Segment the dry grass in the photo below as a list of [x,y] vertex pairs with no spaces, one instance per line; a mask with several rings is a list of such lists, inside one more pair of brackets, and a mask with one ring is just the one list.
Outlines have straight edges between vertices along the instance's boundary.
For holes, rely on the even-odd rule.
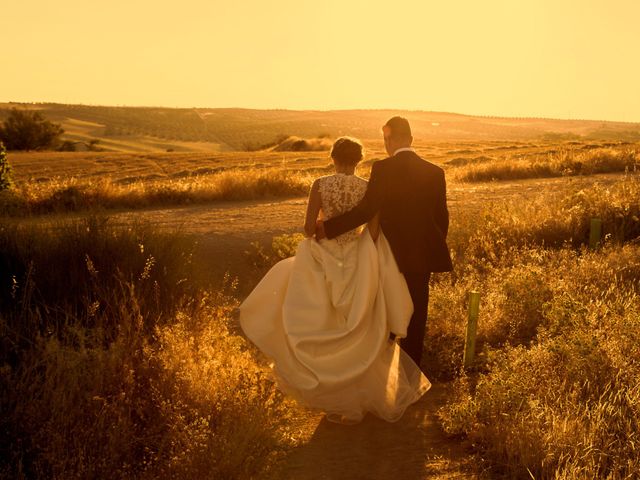
[[[432,288],[429,325],[424,366],[432,378],[456,378],[456,393],[439,415],[446,432],[467,439],[479,455],[480,465],[493,476],[504,475],[508,478],[632,478],[640,467],[638,408],[640,404],[639,376],[640,314],[640,180],[633,175],[608,189],[596,186],[561,198],[544,192],[529,204],[508,203],[485,212],[481,217],[460,215],[452,226],[452,245],[456,253],[456,272],[436,279]],[[461,371],[467,295],[474,288],[482,294],[478,341],[479,354],[470,372]],[[591,216],[603,217],[606,236],[601,250],[589,251],[585,245]]]
[[[11,478],[44,477],[255,478],[264,475],[296,440],[290,429],[292,410],[254,359],[255,352],[231,332],[232,292],[207,294],[194,281],[190,241],[178,234],[160,234],[145,227],[115,228],[95,217],[87,222],[49,230],[21,226],[0,228],[0,327],[3,348],[0,359],[1,474]],[[506,200],[478,212],[476,207],[461,205],[451,219],[450,242],[456,267],[454,273],[433,277],[424,369],[433,380],[456,379],[456,393],[440,414],[444,428],[453,435],[466,438],[478,453],[479,465],[512,478],[632,478],[638,467],[640,333],[637,321],[640,314],[640,178],[630,173],[608,188],[599,186],[559,193],[543,189],[536,198]],[[81,193],[78,206],[40,207],[44,211],[72,208],[92,208],[102,204],[137,207],[154,198],[173,203],[201,191],[212,192],[211,176],[189,179],[197,185],[176,197],[153,197],[152,183],[106,184],[104,195],[89,203]],[[259,175],[273,176],[277,169],[229,174],[227,190],[217,184],[217,196],[266,194],[301,183],[304,195],[315,164],[310,161],[306,174],[280,168],[284,187],[272,186]],[[467,293],[478,288],[482,295],[477,358],[470,372],[461,372]],[[277,236],[268,252],[258,246],[250,256],[255,272],[263,273],[271,264],[294,253],[299,236]],[[590,217],[602,217],[604,238],[601,250],[586,250]],[[37,196],[42,185],[33,187],[33,205],[51,205],[51,192]],[[81,188],[75,179],[59,185]]]
[[[560,193],[542,192],[528,203],[512,200],[488,208],[478,216],[476,211],[463,210],[452,219],[450,245],[456,256],[454,273],[434,277],[423,367],[431,380],[455,380],[455,392],[448,405],[438,413],[443,427],[455,438],[465,438],[477,453],[478,467],[491,477],[531,479],[630,478],[640,469],[639,456],[640,354],[640,244],[640,178],[631,174],[609,188],[596,185],[587,189]],[[482,296],[477,358],[470,371],[462,371],[462,356],[465,334],[467,294],[477,288]],[[277,237],[269,252],[257,248],[252,257],[257,268],[264,268],[294,251],[296,237]],[[603,220],[603,243],[597,251],[587,249],[589,221],[596,215]]]
[[[333,166],[326,153],[310,152],[300,153],[264,151],[255,153],[176,154],[109,154],[92,152],[69,154],[60,153],[10,154],[8,159],[14,168],[16,184],[14,191],[0,195],[0,212],[16,216],[57,212],[102,209],[138,209],[147,207],[192,204],[231,200],[247,200],[271,197],[305,196],[313,178],[333,172]],[[446,165],[450,181],[482,181],[626,171],[633,171],[638,161],[637,148],[626,144],[601,147],[609,144],[551,145],[451,144],[432,144],[417,142],[418,153],[431,161]],[[367,142],[368,158],[358,166],[358,174],[367,177],[372,161],[385,155],[378,142]],[[454,157],[462,153],[473,155],[482,153],[493,156]],[[451,150],[452,146],[465,147]],[[504,156],[495,157],[496,151]],[[321,137],[321,143],[329,140]]]
[[625,146],[620,148],[600,148],[586,150],[564,147],[543,155],[537,155],[520,159],[511,157],[500,159],[494,159],[483,157],[478,161],[469,163],[457,162],[463,166],[456,167],[453,171],[453,178],[459,181],[468,182],[483,182],[495,180],[511,180],[529,178],[540,178],[616,172],[635,171],[640,165],[640,154],[638,149]]
[[575,247],[587,244],[591,219],[595,217],[602,219],[602,235],[605,240],[619,242],[635,239],[640,233],[640,178],[637,174],[623,176],[615,183],[607,187],[596,184],[587,188],[570,188],[560,191],[541,190],[536,196],[509,199],[486,205],[481,211],[466,209],[458,212],[453,216],[450,231],[449,244],[460,267],[470,264],[475,268],[481,268],[483,264],[495,264],[512,248],[531,245],[551,247],[560,247],[566,244]]
[[640,467],[639,433],[640,377],[640,327],[637,321],[640,314],[640,249],[637,245],[623,248],[607,248],[597,253],[579,254],[565,250],[553,252],[534,250],[516,266],[492,271],[483,289],[484,298],[480,334],[485,349],[476,366],[480,373],[457,379],[457,390],[449,405],[439,413],[446,432],[466,436],[495,472],[504,473],[510,478],[560,478],[632,478]]
[[3,192],[0,198],[0,204],[6,214],[15,216],[56,212],[119,208],[138,209],[153,206],[179,205],[225,201],[242,200],[307,195],[311,179],[308,173],[299,173],[286,170],[273,170],[239,171],[229,170],[217,174],[192,177],[176,180],[154,181],[137,181],[127,184],[115,183],[108,179],[88,182],[81,182],[75,179],[55,181],[39,184],[24,183],[11,192]]
[[4,227],[0,231],[0,282],[0,329],[3,346],[0,361],[0,429],[0,477],[11,478],[253,478],[269,470],[282,452],[292,444],[294,435],[288,429],[289,407],[241,339],[230,333],[231,313],[237,302],[225,293],[206,293],[191,282],[190,243],[179,235],[162,235],[144,228],[116,229],[96,219],[47,232],[39,228]]
[[[627,242],[637,242],[640,235],[640,178],[632,175],[607,189],[596,185],[590,188],[571,193],[553,194],[544,191],[527,203],[520,201],[506,201],[480,212],[464,211],[453,217],[448,242],[454,258],[455,271],[450,274],[438,276],[434,281],[430,303],[429,337],[425,344],[427,358],[426,369],[434,378],[451,379],[460,372],[466,321],[466,297],[469,290],[480,289],[483,299],[483,321],[480,327],[480,341],[496,346],[506,343],[527,343],[533,338],[539,323],[541,305],[562,289],[562,283],[556,292],[550,291],[548,275],[554,275],[553,264],[548,258],[556,251],[579,252],[585,249],[588,242],[590,218],[601,217],[603,224],[603,245],[612,247]],[[539,264],[532,261],[537,258],[543,259]]]

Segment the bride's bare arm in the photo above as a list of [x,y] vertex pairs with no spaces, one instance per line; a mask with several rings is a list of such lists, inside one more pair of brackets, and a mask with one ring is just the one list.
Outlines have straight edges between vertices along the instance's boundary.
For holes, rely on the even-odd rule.
[[373,240],[376,241],[379,235],[380,228],[379,225],[379,213],[376,213],[374,217],[368,222],[368,230]]
[[316,227],[316,223],[321,207],[321,199],[319,189],[319,184],[318,180],[315,180],[311,187],[308,200],[306,216],[304,226],[304,232],[306,237],[312,237],[315,233]]

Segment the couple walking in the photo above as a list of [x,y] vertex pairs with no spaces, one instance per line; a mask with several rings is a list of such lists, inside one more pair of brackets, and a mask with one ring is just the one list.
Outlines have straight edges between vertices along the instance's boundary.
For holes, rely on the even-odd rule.
[[331,151],[336,173],[316,179],[311,187],[304,228],[307,238],[301,242],[294,257],[279,262],[267,273],[240,307],[240,324],[247,337],[273,361],[275,377],[281,389],[306,405],[325,410],[328,420],[343,423],[358,423],[368,411],[388,421],[397,421],[409,405],[419,399],[432,385],[420,369],[427,316],[430,274],[452,270],[446,238],[449,223],[444,172],[441,168],[420,158],[411,147],[413,140],[409,122],[401,117],[393,117],[383,127],[385,147],[389,157],[373,164],[368,182],[354,174],[356,165],[363,157],[362,144],[353,138],[342,137],[335,142]]

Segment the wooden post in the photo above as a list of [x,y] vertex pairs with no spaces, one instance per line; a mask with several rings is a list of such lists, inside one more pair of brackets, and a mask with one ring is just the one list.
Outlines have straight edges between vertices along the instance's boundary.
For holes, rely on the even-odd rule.
[[602,226],[602,222],[600,218],[592,218],[590,224],[589,247],[592,249],[596,249],[600,245]]
[[470,367],[475,354],[476,334],[479,311],[480,293],[476,291],[471,291],[469,295],[468,318],[466,333],[465,347],[463,359],[464,368],[466,369]]

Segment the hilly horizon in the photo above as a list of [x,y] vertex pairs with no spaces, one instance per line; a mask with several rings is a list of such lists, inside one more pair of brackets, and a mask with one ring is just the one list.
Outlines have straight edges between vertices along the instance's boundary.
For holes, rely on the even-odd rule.
[[251,151],[269,148],[282,139],[291,136],[307,138],[349,135],[364,139],[380,139],[380,126],[392,115],[402,115],[410,120],[415,139],[426,141],[560,141],[583,140],[640,141],[640,123],[593,120],[480,116],[446,112],[399,110],[305,110],[229,108],[193,108],[98,106],[49,103],[29,103],[7,102],[0,104],[0,121],[6,117],[11,108],[23,108],[41,111],[46,118],[63,126],[65,132],[62,138],[83,146],[96,139],[98,148],[105,151],[139,152],[184,151]]

